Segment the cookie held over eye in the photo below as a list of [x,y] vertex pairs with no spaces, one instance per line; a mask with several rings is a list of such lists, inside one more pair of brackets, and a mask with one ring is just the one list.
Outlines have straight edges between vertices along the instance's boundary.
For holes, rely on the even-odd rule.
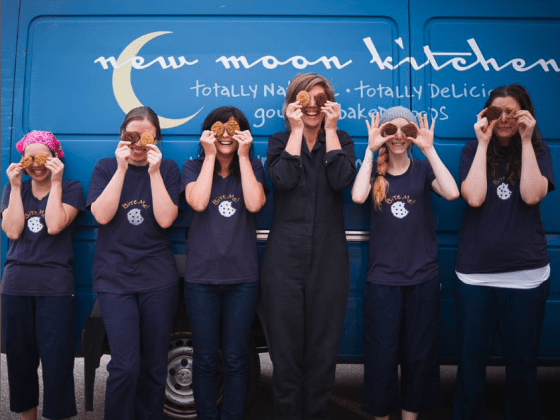
[[232,120],[233,121],[228,121],[225,126],[225,128],[227,132],[230,136],[233,136],[234,135],[236,131],[240,131],[240,127],[238,123],[237,122]]
[[418,130],[415,124],[411,123],[410,123],[408,124],[407,124],[401,128],[401,132],[407,137],[416,137]]
[[308,92],[306,91],[302,91],[297,94],[296,98],[299,103],[302,107],[307,107],[310,101],[310,96]]
[[507,106],[509,107],[505,108],[507,109],[507,112],[506,119],[515,119],[516,117],[515,115],[518,110],[516,108]]
[[322,92],[315,95],[315,102],[316,106],[320,108],[324,106],[328,100],[327,95],[324,93]]
[[128,146],[131,146],[140,140],[140,136],[135,132],[127,132],[125,131],[122,135],[121,137],[123,141],[130,142],[130,145]]
[[48,157],[46,154],[37,154],[34,159],[35,163],[39,166],[40,166],[44,165],[47,161]]
[[486,117],[489,123],[500,118],[502,114],[502,110],[499,107],[493,106],[488,107],[482,117]]
[[155,139],[154,138],[150,133],[145,132],[141,134],[140,140],[143,147],[144,145],[144,147],[148,144],[153,144],[155,143]]
[[21,159],[22,169],[25,169],[29,167],[33,164],[33,157],[29,156],[26,156]]
[[217,121],[211,126],[211,130],[215,135],[217,137],[221,137],[224,133],[225,129],[224,125],[221,121]]
[[397,126],[391,123],[389,123],[385,125],[383,133],[386,136],[390,136],[396,134],[396,133],[398,130]]

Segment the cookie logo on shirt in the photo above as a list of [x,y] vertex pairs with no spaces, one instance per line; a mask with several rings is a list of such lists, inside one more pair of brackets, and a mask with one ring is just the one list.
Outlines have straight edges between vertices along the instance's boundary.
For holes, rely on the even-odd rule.
[[144,219],[141,214],[141,210],[136,208],[130,210],[127,215],[128,221],[133,225],[137,226],[141,224],[144,220]]
[[27,223],[28,227],[31,232],[36,233],[40,232],[42,230],[44,226],[41,222],[40,217],[32,217],[30,218],[29,218]]
[[405,208],[405,203],[401,201],[395,201],[391,206],[391,211],[394,216],[401,219],[408,215],[409,211]]
[[508,184],[504,183],[502,183],[497,189],[497,194],[499,198],[503,200],[507,200],[511,195],[512,193],[510,189],[509,188]]
[[228,200],[225,200],[220,203],[218,207],[219,212],[222,216],[226,217],[230,217],[234,215],[236,211],[236,209],[232,207],[232,202]]

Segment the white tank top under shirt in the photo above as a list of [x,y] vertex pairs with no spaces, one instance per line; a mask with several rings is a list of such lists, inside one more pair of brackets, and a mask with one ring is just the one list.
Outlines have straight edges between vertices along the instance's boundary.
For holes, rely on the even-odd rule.
[[524,270],[511,272],[497,273],[483,273],[467,274],[456,272],[459,279],[464,283],[471,285],[518,289],[531,289],[537,287],[549,278],[550,274],[550,264],[541,268]]

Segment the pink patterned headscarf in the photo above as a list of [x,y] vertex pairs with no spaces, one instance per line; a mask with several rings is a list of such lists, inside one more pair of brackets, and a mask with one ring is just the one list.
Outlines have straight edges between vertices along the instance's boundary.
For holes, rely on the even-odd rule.
[[17,150],[23,155],[24,151],[27,146],[31,144],[40,143],[45,145],[55,153],[56,157],[60,158],[65,157],[59,142],[53,134],[49,132],[39,131],[31,131],[22,138],[16,145]]

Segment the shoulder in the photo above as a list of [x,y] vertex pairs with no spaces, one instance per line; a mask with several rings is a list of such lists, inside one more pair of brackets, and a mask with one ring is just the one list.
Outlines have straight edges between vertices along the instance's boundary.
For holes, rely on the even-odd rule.
[[337,135],[341,144],[353,143],[352,137],[346,132],[343,130],[337,130]]
[[68,180],[63,179],[62,186],[63,190],[74,190],[78,189],[81,190],[82,188],[81,184],[78,181]]
[[117,167],[117,162],[115,157],[111,157],[113,158],[103,158],[98,161],[96,166],[102,168],[108,168]]
[[263,165],[260,159],[253,157],[251,157],[250,160],[251,164],[253,168],[258,167],[262,167]]
[[276,133],[269,137],[269,142],[272,141],[282,142],[287,143],[287,142],[289,138],[290,134],[288,131],[283,131],[285,132],[280,132]]
[[178,171],[178,166],[176,162],[174,160],[170,159],[163,159],[161,163],[161,168],[162,168],[169,171],[176,170]]
[[188,170],[198,170],[198,171],[202,168],[203,162],[203,160],[196,158],[198,159],[190,159],[184,162],[183,167],[183,171]]
[[472,140],[467,143],[466,144],[463,149],[463,152],[471,152],[476,151],[476,150],[478,146],[478,140]]

